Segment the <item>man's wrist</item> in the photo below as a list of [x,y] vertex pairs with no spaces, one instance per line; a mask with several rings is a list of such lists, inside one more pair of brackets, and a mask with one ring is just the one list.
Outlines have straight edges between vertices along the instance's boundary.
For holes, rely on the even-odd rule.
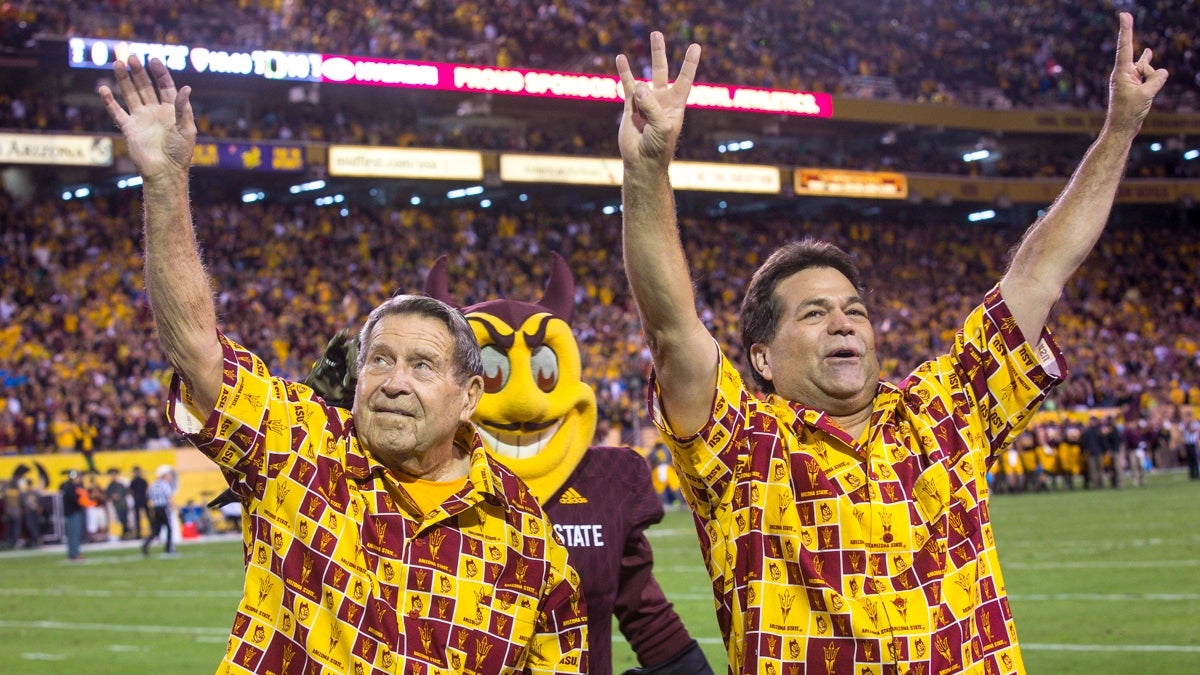
[[149,175],[143,175],[143,192],[174,192],[187,187],[189,178],[187,169],[177,170],[173,169]]
[[623,183],[628,187],[639,188],[649,188],[670,187],[669,170],[669,162],[659,163],[644,160],[636,163],[625,162]]

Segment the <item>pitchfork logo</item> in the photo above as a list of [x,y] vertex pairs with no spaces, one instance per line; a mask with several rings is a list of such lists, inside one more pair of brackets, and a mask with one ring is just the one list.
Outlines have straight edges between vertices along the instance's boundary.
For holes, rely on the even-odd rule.
[[789,590],[785,590],[784,592],[778,595],[779,604],[781,609],[784,621],[786,622],[794,603],[796,596]]

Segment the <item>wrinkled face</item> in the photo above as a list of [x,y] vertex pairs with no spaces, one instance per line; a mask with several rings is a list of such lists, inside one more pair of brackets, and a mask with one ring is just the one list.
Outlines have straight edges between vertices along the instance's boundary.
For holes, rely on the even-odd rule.
[[469,421],[483,387],[478,376],[461,383],[457,379],[457,365],[454,361],[454,344],[449,330],[439,319],[413,314],[398,314],[383,318],[374,328],[365,346],[365,360],[358,376],[354,406],[355,423],[360,441],[386,466],[395,469],[402,463],[416,460],[423,469],[428,470],[454,458],[453,441],[460,424]]
[[803,270],[783,280],[774,291],[784,310],[776,333],[769,343],[757,343],[751,347],[751,361],[783,398],[838,415],[850,415],[872,404],[879,377],[879,365],[875,349],[873,330],[864,301],[847,278],[833,268],[817,267]]
[[495,315],[477,310],[467,315],[482,349],[484,372],[484,393],[472,419],[492,454],[526,482],[539,500],[544,502],[558,489],[578,464],[591,441],[595,429],[597,413],[594,393],[581,379],[581,365],[578,346],[566,322],[546,312],[535,313],[525,318],[521,326],[511,326]]

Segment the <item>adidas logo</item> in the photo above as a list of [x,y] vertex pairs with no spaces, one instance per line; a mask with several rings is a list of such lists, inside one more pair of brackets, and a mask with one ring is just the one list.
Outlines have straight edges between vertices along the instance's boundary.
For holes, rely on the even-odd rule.
[[559,497],[559,502],[563,504],[583,504],[588,503],[588,499],[573,488],[569,488]]

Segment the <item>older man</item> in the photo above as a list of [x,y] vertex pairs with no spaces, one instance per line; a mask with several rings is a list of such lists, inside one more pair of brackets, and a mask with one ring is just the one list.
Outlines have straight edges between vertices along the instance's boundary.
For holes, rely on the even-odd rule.
[[175,370],[168,412],[176,428],[219,465],[247,512],[245,584],[222,667],[232,672],[581,672],[587,669],[586,615],[577,577],[536,500],[511,473],[490,459],[469,420],[482,392],[480,352],[472,330],[458,311],[430,298],[398,295],[373,310],[361,332],[353,412],[330,408],[305,385],[273,377],[263,360],[219,332],[209,284],[193,233],[188,196],[188,170],[196,134],[188,86],[178,90],[165,66],[155,59],[146,68],[132,56],[114,65],[115,82],[127,109],[103,86],[99,95],[123,134],[144,182],[146,284],[161,344]]

